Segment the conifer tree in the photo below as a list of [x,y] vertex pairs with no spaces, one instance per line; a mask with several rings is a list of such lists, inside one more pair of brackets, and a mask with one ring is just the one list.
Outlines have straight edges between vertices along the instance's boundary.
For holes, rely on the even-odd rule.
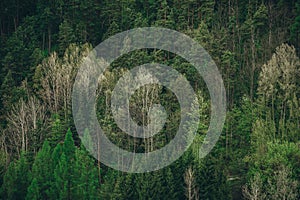
[[48,140],[49,140],[49,144],[53,147],[54,147],[59,143],[63,142],[64,138],[64,128],[60,119],[59,115],[55,114],[52,117],[52,124]]
[[75,182],[74,176],[75,176],[74,172],[75,154],[76,146],[75,148],[74,142],[71,131],[69,129],[65,137],[64,143],[63,144],[61,148],[59,143],[54,151],[53,155],[54,171],[54,184],[51,191],[51,195],[53,195],[61,199],[72,199],[74,195],[75,186],[74,182]]
[[27,191],[27,189],[30,184],[30,174],[29,165],[28,161],[26,157],[27,155],[23,152],[19,160],[11,163],[7,171],[4,176],[4,183],[2,186],[2,190],[4,198],[11,199],[22,199],[26,197]]
[[36,178],[34,178],[31,183],[29,187],[28,188],[27,194],[26,197],[27,200],[37,200],[42,199],[40,193],[40,191]]
[[76,42],[75,35],[73,28],[71,24],[68,20],[64,20],[59,27],[59,43],[60,41],[59,49],[61,54],[63,53],[68,46],[72,43]]
[[76,149],[75,154],[75,162],[73,176],[74,174],[74,190],[75,194],[74,198],[77,199],[97,199],[98,192],[99,186],[99,182],[97,168],[95,165],[95,160],[90,157],[86,150],[81,147],[80,149]]
[[33,179],[31,184],[32,188],[31,187],[31,192],[34,192],[33,196],[37,197],[37,194],[40,198],[44,199],[47,199],[51,197],[50,190],[51,185],[53,182],[53,175],[54,171],[53,166],[51,155],[52,151],[50,145],[48,141],[45,141],[41,150],[40,150],[35,158],[32,168],[32,177]]

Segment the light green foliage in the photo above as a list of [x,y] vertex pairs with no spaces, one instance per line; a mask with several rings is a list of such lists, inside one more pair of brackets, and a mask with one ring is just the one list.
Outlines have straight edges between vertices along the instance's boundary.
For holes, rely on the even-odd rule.
[[297,88],[297,80],[299,76],[299,72],[300,62],[298,57],[297,57],[295,48],[286,44],[283,44],[277,48],[271,59],[267,64],[263,65],[260,77],[258,91],[260,95],[260,100],[264,107],[270,105],[271,109],[270,108],[271,117],[275,124],[276,128],[277,138],[292,140],[297,138],[295,131],[287,127],[294,127],[298,126],[299,122],[299,112],[295,112],[299,109],[299,98],[296,97],[299,92]]
[[[266,142],[264,152],[258,151],[253,156],[251,163],[251,167],[249,172],[250,176],[254,176],[254,180],[251,178],[246,190],[246,196],[249,196],[249,192],[253,193],[254,188],[259,188],[259,194],[263,196],[267,199],[297,199],[298,193],[298,187],[299,167],[300,163],[299,160],[300,154],[298,145],[293,143],[283,142],[275,141],[277,142]],[[259,173],[259,178],[257,177]]]

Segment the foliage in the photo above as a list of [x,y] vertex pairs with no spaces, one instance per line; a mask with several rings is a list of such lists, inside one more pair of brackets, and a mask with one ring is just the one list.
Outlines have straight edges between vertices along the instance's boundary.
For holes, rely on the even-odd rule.
[[[300,66],[299,55],[300,1],[222,0],[151,0],[147,1],[137,0],[72,0],[38,1],[2,0],[0,4],[0,184],[0,199],[243,199],[299,199],[300,187],[300,156],[299,152],[300,126]],[[92,144],[84,147],[76,131],[72,117],[72,90],[77,71],[85,57],[91,49],[104,40],[122,31],[146,26],[153,26],[174,29],[186,34],[202,45],[211,56],[221,72],[226,90],[228,112],[225,127],[216,146],[206,158],[199,159],[199,151],[209,127],[211,102],[206,85],[201,76],[192,65],[178,55],[158,49],[144,49],[133,51],[115,60],[99,79],[96,107],[98,120],[109,139],[122,148],[139,153],[154,151],[163,147],[175,137],[181,118],[181,109],[175,94],[167,88],[153,84],[142,86],[130,97],[130,111],[123,113],[121,119],[131,117],[138,125],[150,124],[154,119],[149,117],[149,113],[155,104],[161,104],[167,112],[166,124],[158,134],[148,139],[128,137],[117,125],[110,109],[111,94],[118,80],[132,68],[142,64],[155,62],[171,66],[185,76],[196,93],[200,104],[199,109],[194,106],[192,112],[200,115],[200,122],[192,145],[181,158],[169,166],[154,172],[139,174],[130,174],[116,171],[100,164],[102,158],[95,159],[88,153]],[[86,128],[84,141],[89,144],[96,142],[100,144],[99,138],[91,136]],[[145,79],[156,79],[143,68],[138,74]],[[123,42],[125,51],[129,48],[130,40],[126,37]],[[129,84],[123,90],[128,90]],[[99,153],[99,147],[95,147]]]

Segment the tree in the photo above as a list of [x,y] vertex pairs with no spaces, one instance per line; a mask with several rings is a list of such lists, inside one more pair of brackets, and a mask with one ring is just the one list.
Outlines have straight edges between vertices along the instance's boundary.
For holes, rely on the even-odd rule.
[[194,33],[192,33],[195,40],[200,43],[200,45],[208,51],[211,52],[213,51],[213,47],[212,43],[214,40],[213,36],[210,31],[205,21],[201,21],[197,29],[193,30]]
[[250,89],[249,91],[251,102],[254,98],[254,93],[256,76],[256,72],[258,68],[258,54],[259,52],[256,44],[260,42],[261,41],[256,41],[258,37],[256,37],[264,32],[265,32],[265,27],[267,19],[267,9],[265,5],[261,4],[257,10],[256,6],[257,6],[254,1],[253,3],[252,1],[248,3],[250,4],[248,8],[248,17],[241,28],[242,31],[244,32],[246,41],[250,48],[248,52],[244,52],[249,54],[249,61],[248,61],[251,66],[249,66],[249,72],[248,72],[250,79]]
[[99,187],[99,183],[97,167],[95,165],[95,160],[87,153],[85,149],[81,148],[80,149],[76,149],[75,153],[74,176],[74,190],[75,194],[74,195],[76,199],[97,199],[98,191]]
[[10,69],[12,74],[12,75],[17,86],[21,83],[24,79],[32,76],[32,72],[30,68],[35,60],[31,60],[34,49],[38,48],[38,38],[36,34],[35,24],[37,23],[37,18],[32,16],[28,16],[23,19],[23,24],[17,27],[17,30],[7,39],[4,52],[6,52],[1,60],[3,67],[3,72],[7,74]]
[[11,70],[10,69],[4,78],[3,81],[1,85],[1,110],[3,115],[5,112],[10,110],[11,106],[14,102],[13,99],[14,101],[13,93],[16,89],[16,87],[14,79],[13,79]]
[[173,9],[172,11],[168,5],[168,2],[165,0],[160,0],[160,7],[157,12],[157,18],[154,24],[157,26],[168,28],[172,29],[173,28],[175,23],[174,20],[174,16]]
[[[4,177],[4,175],[7,170],[8,166],[9,156],[7,152],[5,151],[7,151],[3,144],[1,144],[0,149],[0,177],[1,177],[0,181],[0,185],[4,184],[3,183],[3,181],[2,177]],[[0,144],[4,142],[2,141],[1,140],[4,140],[0,137]],[[0,196],[1,194],[1,186],[0,188]]]
[[269,199],[277,200],[275,199],[290,200],[294,200],[298,199],[299,195],[297,190],[299,185],[298,181],[291,178],[292,174],[292,171],[287,167],[283,165],[279,170],[274,172],[274,177],[269,179],[269,194],[271,198]]
[[234,76],[237,72],[237,67],[238,63],[236,59],[236,55],[232,52],[227,50],[222,54],[221,58],[222,68],[222,74],[224,74],[224,81],[226,86],[227,92],[226,90],[227,100],[231,100],[229,106],[233,105],[235,98],[234,93],[236,85],[236,80],[233,78]]
[[17,104],[20,99],[21,98],[25,96],[24,93],[24,91],[22,87],[17,87],[17,83],[16,83],[11,70],[8,71],[8,72],[2,81],[3,81],[0,88],[0,95],[1,93],[0,101],[1,99],[0,106],[0,115],[1,113],[0,119],[2,119],[0,125],[3,127],[1,128],[6,128],[7,124],[7,120],[6,117],[9,112],[11,112],[11,110],[14,104]]
[[12,137],[8,135],[6,136],[6,140],[11,146],[9,147],[19,155],[21,151],[27,151],[32,150],[33,152],[37,152],[37,150],[40,146],[45,137],[43,131],[46,121],[46,115],[44,106],[40,102],[37,98],[33,96],[34,97],[27,97],[30,98],[26,101],[22,99],[19,100],[18,104],[13,106],[10,112],[7,116],[8,126],[7,131],[15,135]]
[[271,115],[273,120],[276,125],[278,136],[280,135],[282,139],[287,139],[291,138],[288,134],[286,125],[288,121],[298,124],[299,115],[295,111],[299,109],[299,100],[297,100],[297,81],[299,70],[299,66],[300,64],[299,59],[296,54],[295,48],[286,44],[283,44],[277,48],[270,61],[262,67],[262,71],[260,74],[258,92],[260,95],[262,103],[265,107],[271,104]]
[[204,21],[204,22],[209,25],[207,26],[212,26],[214,16],[213,18],[213,16],[215,3],[214,1],[206,0],[202,0],[199,7],[198,6],[199,11],[198,11],[200,15],[200,19]]
[[197,187],[199,188],[199,199],[220,199],[224,198],[226,199],[230,199],[229,187],[227,182],[226,175],[224,171],[220,169],[221,165],[218,165],[218,160],[221,158],[217,158],[213,155],[209,155],[211,156],[204,157],[206,158],[196,165],[197,169],[195,170],[197,183]]
[[23,152],[19,160],[10,164],[7,171],[4,176],[4,182],[2,186],[2,190],[4,198],[11,199],[22,199],[26,197],[27,189],[30,183],[30,175],[29,164],[26,157],[27,155]]
[[36,179],[34,178],[31,183],[29,187],[28,186],[27,196],[26,194],[26,199],[31,200],[36,200],[41,199],[40,194],[40,192],[38,184]]
[[61,11],[62,1],[50,2],[40,0],[36,2],[37,10],[37,17],[39,20],[38,27],[41,32],[42,38],[42,48],[43,50],[47,49],[49,55],[51,51],[53,43],[55,42],[55,28],[60,24],[61,20],[61,13],[58,12]]
[[251,179],[249,184],[243,187],[243,193],[245,198],[251,200],[261,200],[266,199],[266,194],[263,190],[263,182],[260,174],[258,173]]
[[296,6],[295,12],[296,16],[294,20],[294,23],[292,24],[290,30],[291,28],[291,39],[294,43],[296,46],[297,47],[299,48],[299,42],[300,30],[299,32],[300,28],[300,2],[298,1],[297,0],[295,8]]
[[193,169],[190,166],[186,171],[184,177],[185,182],[186,186],[186,196],[188,200],[199,199],[199,195],[195,184],[195,177]]
[[50,145],[48,141],[45,141],[42,148],[37,154],[37,155],[34,160],[34,162],[32,168],[32,175],[33,181],[32,179],[31,185],[28,189],[28,199],[33,198],[33,197],[38,199],[40,198],[44,199],[48,199],[51,198],[50,193],[51,184],[53,183],[53,172],[54,172],[51,154],[52,153]]
[[61,146],[60,142],[55,148],[52,155],[53,164],[54,172],[54,178],[51,189],[50,190],[51,197],[56,198],[65,199],[65,198],[69,199],[73,197],[75,194],[75,181],[74,176],[75,176],[74,172],[75,160],[75,152],[76,148],[74,144],[74,140],[73,140],[71,131],[69,129],[65,137],[64,143]]
[[106,32],[103,36],[102,40],[108,39],[110,37],[120,32],[121,32],[119,25],[114,21],[110,24],[110,25]]
[[168,193],[166,185],[163,185],[163,179],[164,181],[163,173],[163,169],[162,169],[158,171],[141,174],[138,175],[136,180],[137,182],[137,187],[138,199],[144,198],[147,199],[160,199],[164,198],[165,194],[169,194]]
[[58,38],[60,46],[59,44],[59,46],[61,54],[65,51],[70,44],[74,43],[76,38],[75,37],[75,30],[74,32],[73,28],[68,20],[65,20],[60,24],[59,29],[59,33]]
[[248,186],[244,186],[244,194],[249,197],[264,197],[267,199],[297,199],[297,194],[298,186],[297,180],[299,176],[300,172],[298,169],[300,165],[299,159],[299,148],[296,143],[288,142],[275,141],[273,142],[265,142],[264,151],[257,151],[252,154],[252,158],[250,160],[248,173],[250,177],[255,177],[248,180]]
[[64,127],[59,116],[60,115],[54,114],[51,119],[51,128],[49,132],[49,137],[46,139],[48,139],[51,146],[54,147],[58,144],[63,142],[64,140],[65,135],[64,132],[65,132]]
[[59,58],[56,52],[53,53],[37,67],[35,75],[36,87],[41,86],[41,90],[39,91],[39,95],[43,100],[52,114],[58,114],[64,117],[64,120],[68,122],[69,118],[71,114],[71,103],[72,89],[75,78],[77,71],[80,66],[82,62],[83,57],[86,56],[90,49],[91,48],[89,44],[78,46],[71,44],[65,51],[63,58]]
[[116,171],[109,168],[106,173],[103,179],[103,184],[101,184],[100,197],[100,198],[105,199],[113,199],[113,195],[115,195],[111,192],[115,190],[114,189],[117,178],[118,175]]
[[67,159],[64,153],[61,154],[59,162],[55,167],[54,174],[55,193],[54,195],[56,196],[52,196],[53,198],[56,197],[59,199],[70,199],[71,195],[70,190],[71,189],[70,186],[71,182],[72,174],[68,173],[70,171],[70,167],[72,167],[67,164]]

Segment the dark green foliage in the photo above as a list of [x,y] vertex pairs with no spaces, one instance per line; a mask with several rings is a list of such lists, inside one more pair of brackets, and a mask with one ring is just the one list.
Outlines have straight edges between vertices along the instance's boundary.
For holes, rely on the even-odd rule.
[[65,136],[64,132],[64,128],[61,122],[59,115],[53,115],[52,118],[52,124],[50,132],[49,137],[48,139],[51,146],[54,147],[59,143],[63,142]]
[[30,190],[30,192],[28,188],[28,198],[33,197],[37,198],[38,197],[43,199],[47,199],[51,197],[50,192],[51,185],[53,184],[53,168],[54,166],[52,162],[52,158],[51,155],[52,151],[48,141],[45,141],[41,150],[40,150],[35,158],[32,168],[32,177],[33,179],[31,183]]
[[[117,189],[118,191],[119,184],[116,185],[117,177],[118,177],[118,172],[114,170],[110,169],[108,169],[104,177],[103,184],[101,185],[100,196],[101,199],[113,199],[113,195],[114,195],[112,192],[113,190],[114,192],[115,184],[117,187],[116,191]],[[115,195],[117,195],[122,195],[119,193]]]
[[58,198],[63,199],[72,199],[73,195],[74,195],[75,185],[75,180],[74,176],[75,176],[74,170],[75,162],[75,150],[74,141],[72,137],[72,133],[69,129],[65,137],[64,143],[62,147],[62,153],[59,159],[57,164],[54,168],[54,182],[56,187],[55,187],[57,194]]
[[34,178],[31,183],[29,187],[28,188],[27,194],[26,197],[27,200],[36,200],[41,199],[39,186],[38,185],[36,178]]
[[[4,78],[3,81],[1,85],[1,112],[2,116],[3,114],[11,109],[12,104],[16,102],[16,99],[14,99],[14,92],[16,92],[16,87],[12,74],[12,73],[10,69]],[[3,126],[5,125],[3,121],[1,124]]]
[[75,32],[72,27],[69,21],[65,20],[60,24],[59,29],[59,36],[58,34],[59,42],[59,49],[62,54],[69,45],[70,44],[75,42]]
[[230,191],[228,185],[226,176],[223,170],[222,171],[223,167],[220,164],[217,159],[211,156],[209,156],[205,158],[203,163],[198,167],[196,171],[196,175],[199,191],[199,198],[202,199],[230,199]]
[[[11,0],[1,0],[0,5],[0,152],[3,156],[0,160],[0,199],[186,199],[187,184],[185,178],[186,172],[191,169],[194,189],[192,196],[201,199],[240,199],[253,195],[251,188],[258,189],[260,196],[268,199],[299,198],[300,190],[300,157],[299,153],[300,125],[300,68],[299,54],[300,20],[300,0],[277,0],[271,1],[253,0],[147,0],[39,0],[33,1]],[[178,55],[158,49],[144,49],[131,52],[117,59],[105,73],[105,77],[97,91],[97,116],[108,138],[121,147],[129,151],[142,152],[162,148],[173,139],[179,126],[181,109],[175,94],[167,88],[152,86],[154,99],[152,103],[161,103],[168,114],[167,122],[160,133],[149,139],[140,139],[129,137],[117,127],[110,110],[111,102],[111,94],[117,81],[131,68],[147,63],[157,63],[169,65],[185,76],[197,94],[200,102],[200,122],[195,140],[188,151],[179,159],[169,166],[154,172],[139,174],[130,174],[114,170],[100,164],[101,158],[97,161],[88,152],[98,138],[90,136],[86,129],[84,139],[88,145],[83,146],[76,132],[72,117],[71,100],[72,86],[82,55],[89,51],[81,46],[94,47],[102,41],[127,29],[153,26],[174,29],[188,35],[204,47],[214,60],[223,78],[226,91],[228,113],[225,126],[218,142],[210,154],[203,159],[199,159],[199,150],[206,135],[210,118],[210,95],[201,76],[192,65]],[[144,102],[145,95],[141,91],[150,87],[146,86],[136,91],[130,99],[130,116],[138,123],[146,123],[142,118],[148,115],[149,98]],[[29,115],[19,119],[14,115],[14,131],[9,125],[9,114],[22,97],[26,103],[30,96],[39,100],[40,104],[24,107]],[[28,143],[28,150],[19,156],[15,149],[21,143]],[[36,115],[34,106],[41,106],[44,115]],[[57,70],[45,70],[51,68],[51,57],[43,62],[50,54]],[[123,42],[125,51],[132,41],[126,38]],[[44,116],[38,120],[35,116]]]
[[[295,12],[295,15],[294,22],[291,26],[291,38],[295,45],[295,46],[299,48],[299,39],[300,35],[299,37],[300,29],[300,1],[298,0],[296,3],[295,10],[294,8]],[[299,52],[299,49],[298,50]]]
[[11,163],[6,172],[4,178],[4,182],[2,186],[2,195],[4,199],[24,199],[25,196],[26,198],[27,190],[27,189],[30,184],[30,170],[29,172],[30,167],[25,153],[23,152],[19,160]]
[[74,182],[75,191],[74,189],[74,198],[77,199],[97,199],[98,195],[99,187],[98,171],[95,165],[95,161],[87,152],[87,151],[82,148],[80,149],[76,149],[75,156],[74,177],[75,181]]
[[70,192],[72,181],[71,183],[72,179],[70,172],[70,166],[68,166],[67,158],[66,157],[64,153],[63,152],[58,163],[55,168],[54,173],[54,188],[55,194],[58,199],[66,199],[70,198],[71,192]]

